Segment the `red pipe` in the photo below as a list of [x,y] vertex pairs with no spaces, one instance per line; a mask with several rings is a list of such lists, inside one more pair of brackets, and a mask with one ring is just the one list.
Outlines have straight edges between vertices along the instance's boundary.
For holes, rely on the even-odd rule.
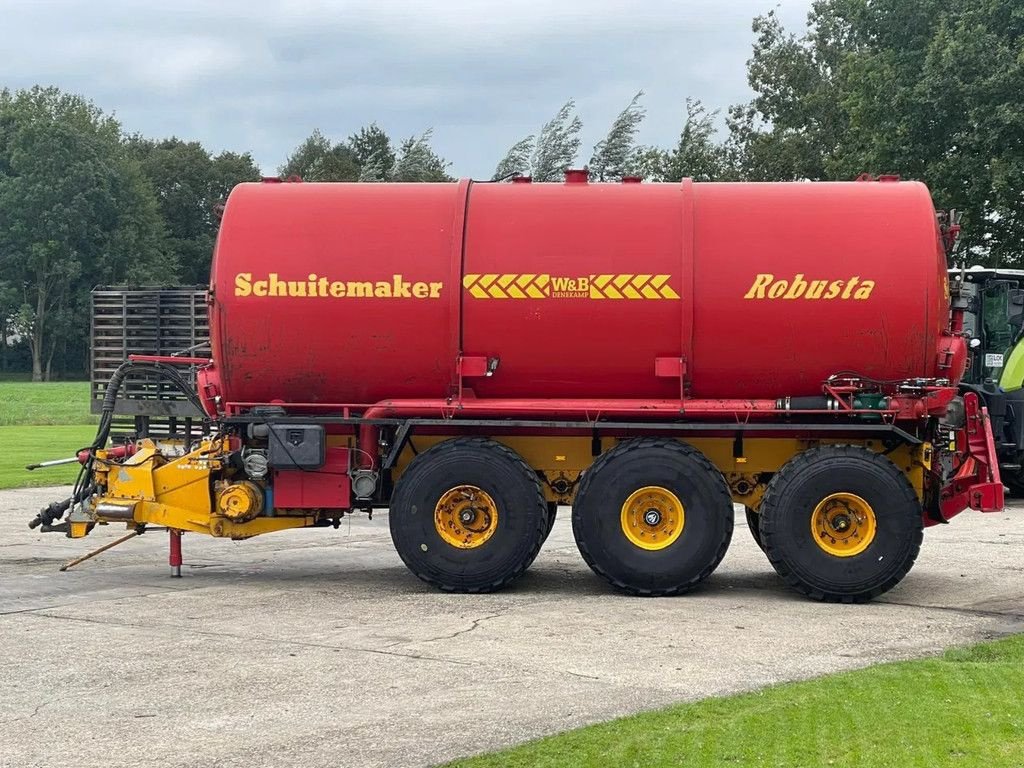
[[[128,443],[105,449],[105,458],[109,459],[124,458],[135,453],[136,447],[134,443]],[[85,449],[80,451],[76,455],[79,463],[86,463],[93,449]]]
[[182,365],[207,365],[213,362],[211,358],[170,356],[166,355],[155,355],[131,354],[127,358],[133,362],[149,362]]
[[[457,415],[485,418],[513,418],[519,416],[545,416],[553,418],[581,418],[589,421],[604,416],[643,418],[689,417],[694,418],[720,416],[731,413],[737,416],[768,415],[779,412],[775,399],[740,400],[683,400],[563,399],[538,400],[532,399],[465,399],[457,403],[439,399],[382,400],[368,409],[362,414],[364,419],[375,419],[405,417],[436,417],[452,419]],[[376,465],[379,452],[379,426],[371,424],[362,424],[359,429],[359,446],[358,461],[361,468],[371,468]]]

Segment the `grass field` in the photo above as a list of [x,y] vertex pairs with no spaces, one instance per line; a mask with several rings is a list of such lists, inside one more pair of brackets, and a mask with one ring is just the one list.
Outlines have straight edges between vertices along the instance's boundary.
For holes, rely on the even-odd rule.
[[24,468],[26,464],[69,456],[92,441],[95,434],[97,418],[89,413],[89,386],[86,382],[35,383],[9,380],[0,383],[0,489],[66,484],[72,482],[77,473],[77,464],[28,472]]
[[706,768],[730,766],[898,768],[922,767],[1021,768],[1024,759],[1024,636],[949,652],[937,658],[883,665],[806,682],[787,684],[729,698],[712,699],[621,719],[540,740],[514,749],[449,764],[461,768],[555,768],[624,766]]
[[73,482],[79,468],[77,464],[37,470],[31,472],[25,471],[25,465],[45,460],[61,458],[73,455],[76,451],[92,442],[96,432],[95,425],[81,424],[61,426],[0,426],[0,489],[69,484]]
[[89,413],[89,382],[58,382],[36,383],[21,381],[0,381],[0,426],[33,425],[68,425],[95,424],[99,419]]

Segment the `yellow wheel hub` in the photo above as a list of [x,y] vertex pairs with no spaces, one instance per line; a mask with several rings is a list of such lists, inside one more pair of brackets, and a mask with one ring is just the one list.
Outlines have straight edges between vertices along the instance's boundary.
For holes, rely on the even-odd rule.
[[640,548],[648,550],[660,550],[669,546],[679,538],[685,525],[685,512],[682,502],[672,491],[659,486],[647,486],[637,490],[628,497],[622,506],[620,520],[622,531],[630,542]]
[[811,531],[817,545],[825,552],[838,557],[851,557],[862,553],[871,543],[875,537],[877,525],[874,511],[870,504],[860,497],[850,493],[841,492],[829,495],[816,506],[811,516]]
[[497,507],[492,497],[477,486],[469,485],[460,485],[445,492],[436,504],[434,518],[436,530],[443,540],[452,546],[463,549],[470,549],[478,547],[488,541],[497,529],[499,516]]

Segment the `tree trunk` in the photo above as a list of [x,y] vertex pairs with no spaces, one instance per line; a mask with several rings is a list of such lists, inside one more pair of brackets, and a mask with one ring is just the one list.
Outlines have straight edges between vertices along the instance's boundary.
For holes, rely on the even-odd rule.
[[33,340],[30,344],[32,359],[32,382],[38,382],[43,381],[43,376],[41,356],[41,347],[39,341],[39,336],[34,330],[32,336]]
[[46,298],[45,275],[40,275],[37,291],[36,309],[32,332],[30,336],[30,344],[33,367],[32,382],[43,381],[42,356],[44,348],[44,324],[46,304]]
[[53,339],[50,343],[49,348],[49,352],[47,356],[45,372],[45,381],[53,381],[53,368],[52,364],[58,344],[57,339]]

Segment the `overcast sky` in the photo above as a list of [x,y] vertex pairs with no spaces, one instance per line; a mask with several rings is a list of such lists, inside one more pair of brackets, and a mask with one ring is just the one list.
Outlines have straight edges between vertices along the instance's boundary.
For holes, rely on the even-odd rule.
[[584,125],[581,166],[614,117],[642,87],[648,112],[639,140],[668,147],[679,135],[687,95],[722,108],[749,98],[745,65],[752,47],[751,19],[775,7],[789,30],[802,30],[810,0],[502,0],[375,0],[302,0],[270,2],[223,0],[106,1],[0,0],[0,86],[17,88],[46,83],[81,93],[118,116],[127,131],[200,140],[211,150],[250,151],[268,175],[314,127],[338,140],[374,120],[397,139],[433,127],[435,149],[452,163],[453,174],[486,178],[512,142],[537,130],[567,98],[575,97]]

